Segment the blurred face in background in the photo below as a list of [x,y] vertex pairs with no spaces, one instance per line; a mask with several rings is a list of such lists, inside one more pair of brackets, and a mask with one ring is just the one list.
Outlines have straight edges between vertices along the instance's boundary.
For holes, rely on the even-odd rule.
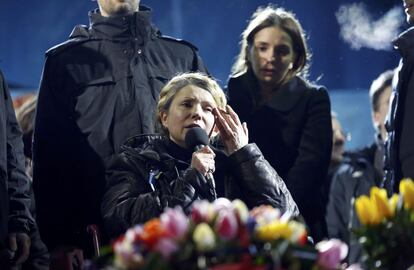
[[392,89],[391,85],[385,88],[381,94],[378,99],[378,110],[374,112],[373,113],[373,119],[374,125],[380,133],[381,134],[381,138],[385,141],[387,136],[387,132],[385,128],[385,121],[388,111],[390,100]]
[[279,27],[275,26],[271,26],[262,29],[255,34],[253,40],[251,47],[249,48],[248,59],[255,75],[261,85],[261,86],[275,88],[287,82],[291,77],[289,72],[293,67],[293,63],[295,59],[295,55],[291,37]]
[[120,16],[127,15],[132,13],[136,11],[138,11],[140,0],[98,0],[98,3],[101,15],[105,17]]
[[404,0],[403,2],[404,6],[404,10],[406,14],[406,18],[408,23],[413,24],[414,22],[414,1],[412,0]]
[[346,138],[341,126],[340,123],[336,117],[332,117],[333,140],[332,152],[331,159],[331,163],[339,163],[343,160],[344,149]]

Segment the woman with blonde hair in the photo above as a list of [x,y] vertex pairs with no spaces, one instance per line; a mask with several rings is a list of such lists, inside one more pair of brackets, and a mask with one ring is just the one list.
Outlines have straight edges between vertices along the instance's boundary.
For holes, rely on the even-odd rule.
[[[243,200],[249,208],[263,204],[271,205],[290,215],[298,215],[297,207],[283,181],[265,159],[256,145],[248,143],[248,131],[245,123],[241,123],[237,115],[227,104],[226,98],[222,90],[214,80],[200,73],[187,73],[175,77],[165,85],[160,94],[157,110],[157,120],[162,129],[162,133],[157,135],[140,135],[129,139],[107,171],[108,186],[102,204],[102,210],[105,226],[111,236],[115,236],[135,224],[142,223],[161,214],[164,208],[180,206],[188,213],[193,202],[200,199],[213,200],[217,197],[237,198]],[[193,142],[189,138],[191,133],[205,136],[206,140],[194,149]],[[224,151],[209,144],[209,140],[218,135],[224,147]]]
[[331,152],[332,133],[330,111],[330,101],[326,88],[310,84],[306,79],[310,55],[307,46],[304,31],[293,13],[273,6],[258,8],[251,18],[242,35],[240,52],[233,66],[227,89],[229,97],[229,102],[240,117],[241,121],[245,121],[249,127],[250,137],[262,150],[265,157],[278,172],[284,180],[305,219],[313,238],[317,241],[326,236],[326,225],[324,221],[325,210],[320,199],[321,187],[325,180]]

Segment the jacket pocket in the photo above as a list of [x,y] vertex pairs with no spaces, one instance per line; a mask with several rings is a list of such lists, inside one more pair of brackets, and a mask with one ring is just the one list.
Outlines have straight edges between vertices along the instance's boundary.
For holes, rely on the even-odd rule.
[[[112,76],[105,76],[80,84],[73,96],[73,114],[75,122],[80,129],[82,133],[89,134],[91,138],[94,138],[96,143],[102,143],[101,141],[105,140],[107,130],[108,132],[110,120],[112,116],[116,101],[116,82]],[[97,135],[100,138],[96,138]]]
[[83,82],[79,84],[75,93],[73,102],[74,104],[74,110],[77,115],[81,115],[83,117],[92,111],[95,111],[104,108],[105,101],[111,93],[116,83],[113,76],[109,75],[86,82]]
[[154,72],[149,78],[149,83],[151,88],[151,92],[155,100],[158,100],[159,96],[160,93],[162,89],[167,83],[174,75],[174,74],[175,73],[162,70],[157,70],[159,71],[154,71]]

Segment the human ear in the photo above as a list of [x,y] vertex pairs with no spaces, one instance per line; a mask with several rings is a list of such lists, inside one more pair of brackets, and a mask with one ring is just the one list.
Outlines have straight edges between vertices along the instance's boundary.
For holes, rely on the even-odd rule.
[[381,116],[379,112],[373,112],[372,115],[372,120],[375,127],[377,127],[381,124],[380,122]]
[[167,118],[168,120],[168,113],[166,111],[162,111],[160,114],[160,119],[163,126],[168,129]]

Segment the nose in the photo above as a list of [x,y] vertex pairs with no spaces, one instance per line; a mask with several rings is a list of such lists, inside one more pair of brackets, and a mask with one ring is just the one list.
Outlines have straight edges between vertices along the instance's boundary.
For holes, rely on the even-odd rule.
[[193,106],[191,113],[192,114],[192,118],[199,119],[201,119],[202,106],[200,104],[196,104],[198,105]]
[[276,60],[275,51],[273,49],[269,49],[265,57],[268,62],[274,62]]
[[335,130],[334,134],[335,140],[335,144],[344,144],[346,139],[344,132],[341,130]]

